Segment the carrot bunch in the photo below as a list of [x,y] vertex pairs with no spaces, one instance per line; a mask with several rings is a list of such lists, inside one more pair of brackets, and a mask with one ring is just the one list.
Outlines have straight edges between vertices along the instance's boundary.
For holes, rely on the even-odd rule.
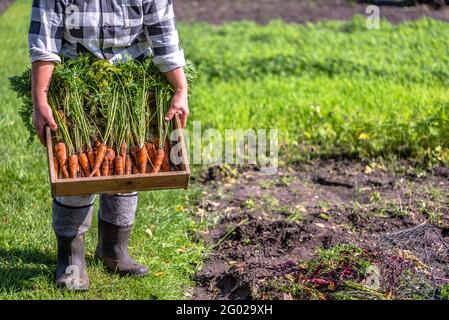
[[[155,146],[160,160],[163,148],[156,140],[164,142],[160,138],[160,131],[166,136],[167,125],[161,126],[158,121],[149,123],[148,120],[152,119],[160,108],[166,110],[172,94],[172,90],[164,74],[160,73],[150,57],[138,62],[130,59],[114,65],[104,60],[96,60],[88,55],[81,55],[75,59],[67,59],[61,56],[62,62],[55,67],[50,87],[48,93],[48,100],[59,128],[54,134],[56,143],[63,142],[66,147],[67,165],[67,173],[70,173],[68,164],[72,155],[80,157],[81,153],[85,153],[89,161],[91,175],[95,165],[92,161],[93,149],[98,142],[114,149],[123,158],[125,154],[116,149],[122,145],[121,140],[126,142],[128,155],[132,146],[142,148],[143,144],[152,142]],[[19,109],[19,114],[29,134],[28,143],[34,142],[36,136],[32,121],[33,107],[31,89],[31,71],[28,67],[23,73],[9,78],[11,89],[16,92],[22,103]],[[112,128],[109,139],[105,141],[106,125],[109,114],[108,110],[115,102],[120,104],[120,117],[124,116],[129,128],[125,129],[125,139],[120,138],[122,127],[118,118],[112,121]],[[145,136],[140,126],[146,121],[137,121],[138,116],[134,110],[140,110],[139,115],[145,115],[139,108],[135,108],[139,103],[150,107]],[[196,72],[191,62],[187,61],[184,70],[190,87],[196,77]],[[79,175],[87,174],[82,166],[86,159],[82,156],[83,160],[77,159],[81,168]],[[151,163],[146,171],[154,169]],[[142,161],[146,154],[141,154]],[[93,176],[99,175],[96,171]],[[75,136],[74,130],[78,130]],[[125,155],[125,164],[127,160]]]
[[178,169],[169,160],[171,144],[167,137],[172,128],[171,124],[164,120],[164,116],[169,108],[173,91],[165,78],[153,65],[151,59],[147,59],[142,62],[130,61],[114,65],[102,60],[92,61],[84,55],[74,60],[66,61],[57,67],[48,93],[49,99],[58,127],[54,137],[55,175],[61,179],[70,178],[75,179],[87,177],[114,176],[165,172]]
[[159,144],[159,140],[147,143],[138,151],[133,153],[131,150],[127,150],[126,144],[122,145],[125,151],[124,153],[116,153],[113,148],[109,148],[104,144],[99,144],[93,147],[89,157],[85,152],[69,155],[68,148],[64,142],[58,142],[54,147],[54,164],[55,176],[61,179],[70,178],[96,177],[105,176],[113,176],[165,172],[177,170],[177,167],[171,163],[169,158],[170,150],[170,145],[168,139],[164,144],[164,149],[155,149]]

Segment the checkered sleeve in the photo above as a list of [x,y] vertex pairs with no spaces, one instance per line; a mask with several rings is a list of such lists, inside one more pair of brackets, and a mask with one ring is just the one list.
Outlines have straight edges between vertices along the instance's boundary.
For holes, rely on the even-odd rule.
[[143,0],[144,18],[144,30],[154,54],[154,62],[161,72],[167,72],[185,65],[185,60],[183,51],[180,46],[178,32],[176,28],[176,22],[173,7],[173,0]]
[[31,19],[28,37],[29,53],[31,62],[38,61],[47,61],[59,63],[61,60],[58,54],[60,53],[62,44],[62,38],[64,27],[63,18],[64,20],[65,1],[57,0],[33,0],[31,12]]

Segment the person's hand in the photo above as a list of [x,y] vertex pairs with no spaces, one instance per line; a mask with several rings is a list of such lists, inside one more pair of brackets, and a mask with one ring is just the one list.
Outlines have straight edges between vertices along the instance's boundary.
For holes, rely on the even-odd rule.
[[172,99],[170,108],[165,117],[165,121],[170,121],[176,113],[180,114],[181,125],[184,129],[186,125],[189,112],[188,103],[188,94],[187,90],[177,90],[174,94]]
[[57,125],[54,119],[50,106],[47,104],[40,105],[35,105],[33,109],[33,125],[36,131],[36,133],[42,145],[46,146],[46,141],[45,126],[49,126],[51,130],[55,131],[57,129]]

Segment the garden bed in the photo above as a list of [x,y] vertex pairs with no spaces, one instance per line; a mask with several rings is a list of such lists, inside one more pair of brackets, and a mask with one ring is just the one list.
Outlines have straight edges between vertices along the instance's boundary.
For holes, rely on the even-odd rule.
[[[438,167],[432,171],[417,170],[405,165],[399,170],[391,171],[378,164],[345,160],[341,161],[327,160],[283,168],[274,176],[266,176],[255,170],[237,171],[212,168],[203,175],[203,186],[208,193],[197,207],[197,219],[213,221],[215,225],[201,235],[213,249],[203,268],[196,276],[198,286],[192,294],[194,299],[253,299],[328,298],[325,292],[328,287],[318,288],[316,297],[299,295],[291,284],[299,284],[300,276],[311,270],[310,261],[320,255],[320,250],[330,250],[331,253],[346,245],[353,246],[366,253],[367,263],[376,263],[382,256],[380,237],[388,233],[418,225],[427,219],[447,225],[449,221],[447,205],[448,168]],[[447,229],[442,236],[448,241]]]
[[2,14],[12,2],[12,0],[2,0],[0,3],[0,14]]
[[[264,24],[274,19],[282,19],[289,22],[301,23],[314,22],[324,20],[349,20],[356,14],[365,15],[365,11],[368,4],[353,3],[355,1],[339,0],[287,0],[283,1],[265,0],[256,1],[244,0],[198,0],[193,2],[179,1],[175,2],[175,8],[178,20],[191,22],[198,21],[205,21],[211,23],[224,23],[228,21],[245,20],[251,20]],[[416,19],[424,16],[446,21],[449,21],[449,9],[436,10],[432,7],[427,5],[418,5],[410,7],[388,6],[380,6],[381,17],[385,18],[395,23],[401,22],[407,20]]]

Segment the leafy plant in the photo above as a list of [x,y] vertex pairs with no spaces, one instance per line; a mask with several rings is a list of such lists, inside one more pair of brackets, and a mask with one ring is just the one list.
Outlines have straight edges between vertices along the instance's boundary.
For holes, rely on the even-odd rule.
[[[55,68],[48,93],[48,100],[58,126],[55,136],[58,143],[63,143],[56,152],[59,164],[65,166],[68,157],[70,157],[70,166],[77,169],[76,156],[85,162],[81,165],[85,175],[97,174],[101,165],[104,175],[111,175],[115,163],[119,168],[119,174],[123,174],[126,162],[127,148],[133,143],[142,156],[138,158],[134,153],[127,172],[131,171],[132,161],[139,162],[139,173],[145,173],[148,158],[155,172],[159,171],[162,161],[164,165],[163,170],[170,170],[170,164],[168,159],[169,151],[160,152],[156,162],[160,165],[157,167],[146,153],[146,142],[158,139],[158,149],[163,149],[168,133],[171,129],[170,124],[163,119],[170,105],[173,91],[165,76],[156,67],[150,58],[139,61],[129,59],[114,65],[104,60],[95,60],[89,55],[81,55],[75,59],[62,59],[62,63]],[[20,114],[29,132],[31,142],[35,134],[31,121],[32,109],[30,72],[28,68],[22,75],[10,78],[11,87],[22,101]],[[189,62],[186,67],[186,75],[191,82],[194,78],[195,72],[193,67]],[[109,170],[102,164],[105,156],[107,158]],[[93,148],[101,148],[101,152],[92,153]],[[157,116],[157,123],[152,123],[153,116]],[[71,175],[78,175],[76,169]],[[91,156],[89,164],[86,157]]]

